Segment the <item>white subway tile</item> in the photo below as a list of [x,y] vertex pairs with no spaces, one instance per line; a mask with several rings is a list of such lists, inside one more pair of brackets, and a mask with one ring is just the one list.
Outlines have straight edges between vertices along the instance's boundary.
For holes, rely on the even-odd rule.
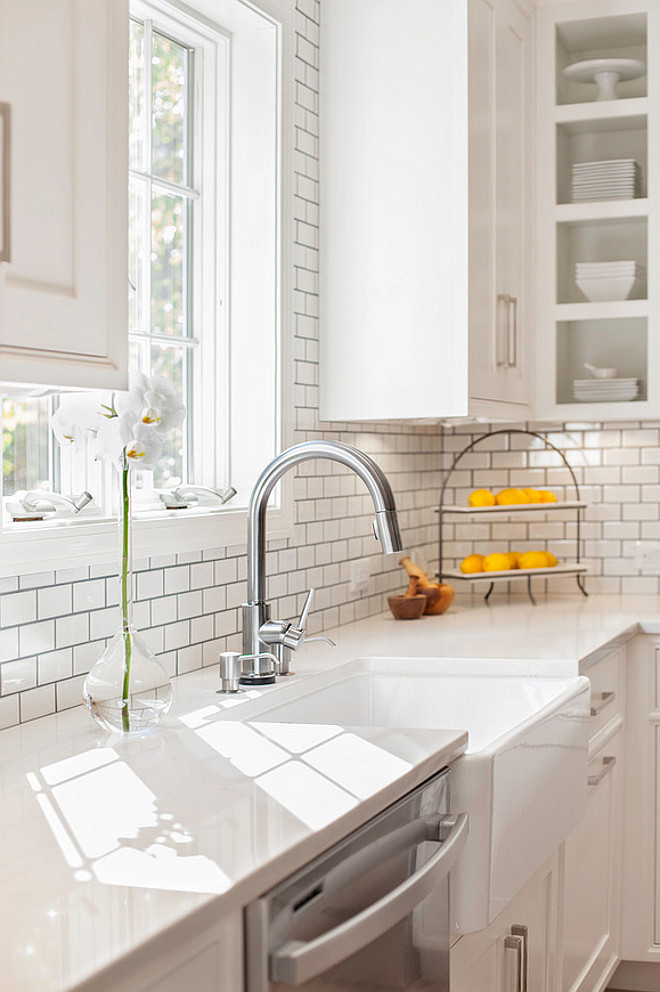
[[104,609],[93,611],[89,614],[89,637],[94,640],[104,637],[111,637],[119,631],[120,615],[118,607],[110,607]]
[[51,586],[38,590],[37,597],[37,606],[39,619],[44,619],[61,616],[71,612],[72,608],[72,588],[70,584]]
[[[78,614],[74,614],[67,617],[61,617],[56,620],[56,647],[60,648],[82,643],[88,640],[90,636],[90,616],[94,617],[105,611],[99,611],[90,615],[86,613]],[[101,636],[100,632],[92,635],[92,637],[96,637]]]
[[0,699],[0,729],[5,729],[16,725],[20,722],[19,699],[19,695],[12,695]]
[[73,673],[73,657],[71,648],[67,648],[44,654],[38,656],[37,663],[38,681],[39,685],[59,681],[71,677]]
[[3,696],[35,687],[37,683],[37,673],[36,658],[26,658],[18,661],[6,662],[0,666],[0,690]]
[[56,685],[56,710],[60,711],[72,708],[83,703],[82,693],[85,675],[75,677],[66,679]]
[[0,662],[11,660],[17,658],[19,654],[18,641],[18,628],[0,629]]
[[186,565],[182,565],[164,570],[164,591],[166,595],[178,593],[186,591],[190,588],[190,568]]
[[178,649],[189,644],[190,637],[189,626],[189,621],[185,620],[164,626],[164,649],[167,651]]
[[21,722],[26,722],[55,712],[55,686],[51,684],[28,690],[20,694],[20,704]]
[[76,582],[73,586],[73,611],[76,612],[101,608],[106,605],[106,579],[96,579],[83,582]]
[[0,596],[0,626],[5,627],[32,623],[37,618],[36,607],[36,593],[32,591],[22,591],[24,592],[11,593]]
[[183,593],[178,596],[178,617],[182,620],[201,615],[203,611],[202,602],[203,602],[201,589],[186,593]]
[[19,649],[21,657],[38,654],[52,650],[56,647],[55,640],[55,624],[52,620],[25,625],[19,629]]
[[163,570],[158,569],[156,570],[143,572],[137,575],[137,598],[142,600],[147,599],[151,599],[163,595],[164,590],[163,583]]

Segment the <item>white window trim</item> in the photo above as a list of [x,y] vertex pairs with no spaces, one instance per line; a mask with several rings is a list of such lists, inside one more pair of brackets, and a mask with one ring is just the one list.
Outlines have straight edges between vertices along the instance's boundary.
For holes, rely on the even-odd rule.
[[[278,90],[276,213],[277,243],[277,318],[279,338],[275,392],[276,420],[274,434],[274,453],[289,445],[293,432],[293,363],[292,359],[293,311],[293,129],[295,40],[292,3],[288,0],[265,0],[253,3],[232,0],[268,18],[278,32],[277,70]],[[5,520],[0,531],[0,578],[94,563],[113,562],[117,555],[117,523],[115,518],[81,517],[74,521],[54,520],[32,523],[12,523]],[[134,555],[136,559],[160,555],[242,546],[246,543],[246,505],[236,509],[229,506],[217,509],[142,512],[136,515],[134,530]],[[273,540],[289,537],[293,534],[293,481],[289,472],[272,497],[268,515],[268,538]],[[234,410],[244,407],[251,412],[252,420],[258,415],[260,398],[251,391],[249,382],[231,382]],[[170,2],[165,4],[180,16],[196,16],[193,4]],[[246,503],[250,494],[240,493]],[[230,403],[229,396],[220,402]]]

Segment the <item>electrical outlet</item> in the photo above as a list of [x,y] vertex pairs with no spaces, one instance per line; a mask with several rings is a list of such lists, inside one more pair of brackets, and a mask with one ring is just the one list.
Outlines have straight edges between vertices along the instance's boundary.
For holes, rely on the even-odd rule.
[[637,541],[635,548],[635,564],[638,569],[643,569],[646,574],[660,573],[660,541]]
[[349,591],[352,595],[367,591],[369,587],[371,574],[371,560],[367,558],[364,559],[354,560],[350,563],[350,572]]

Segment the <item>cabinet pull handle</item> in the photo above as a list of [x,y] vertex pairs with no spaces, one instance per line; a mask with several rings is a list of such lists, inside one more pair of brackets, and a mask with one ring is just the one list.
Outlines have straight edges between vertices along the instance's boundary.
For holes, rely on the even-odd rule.
[[[497,296],[496,325],[496,364],[498,368],[508,368],[510,359],[510,305],[511,297],[506,294],[500,294]],[[503,332],[503,327],[502,312],[504,311],[506,315],[506,326],[504,327],[505,335]]]
[[612,770],[616,764],[616,756],[605,756],[602,762],[602,766],[599,772],[594,775],[588,775],[587,783],[589,787],[594,787],[600,784]]
[[[496,362],[498,367],[508,369],[517,368],[518,360],[518,302],[516,297],[506,294],[497,295],[496,340]],[[505,336],[501,330],[501,312],[504,307],[506,316]],[[504,348],[501,347],[503,336],[505,337]]]
[[528,992],[528,969],[529,971],[528,947],[529,929],[527,925],[519,924],[514,924],[511,928],[511,935],[520,937],[522,941],[521,979],[520,984],[520,992]]
[[517,368],[518,364],[518,301],[516,296],[510,296],[508,299],[508,318],[507,359],[509,368]]
[[505,937],[504,943],[505,953],[505,959],[509,961],[507,974],[507,978],[510,983],[508,987],[509,992],[524,992],[523,985],[523,953],[524,941],[522,936],[512,934]]
[[616,700],[616,694],[612,691],[607,691],[602,693],[592,701],[590,712],[591,717],[597,716],[599,713]]
[[11,112],[10,103],[0,102],[0,119],[2,127],[2,187],[1,216],[2,238],[0,246],[0,262],[11,262],[11,256]]

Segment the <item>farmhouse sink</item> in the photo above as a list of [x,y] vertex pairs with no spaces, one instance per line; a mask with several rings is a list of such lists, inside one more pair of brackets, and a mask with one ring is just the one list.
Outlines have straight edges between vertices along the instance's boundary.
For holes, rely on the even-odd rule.
[[452,766],[451,809],[470,814],[470,834],[452,881],[452,925],[456,933],[482,929],[497,915],[578,822],[585,808],[587,780],[587,727],[591,683],[584,677],[529,677],[518,675],[484,675],[484,660],[361,659],[276,690],[245,708],[239,705],[231,712],[236,718],[263,724],[305,724],[416,729],[468,730],[468,751]]

